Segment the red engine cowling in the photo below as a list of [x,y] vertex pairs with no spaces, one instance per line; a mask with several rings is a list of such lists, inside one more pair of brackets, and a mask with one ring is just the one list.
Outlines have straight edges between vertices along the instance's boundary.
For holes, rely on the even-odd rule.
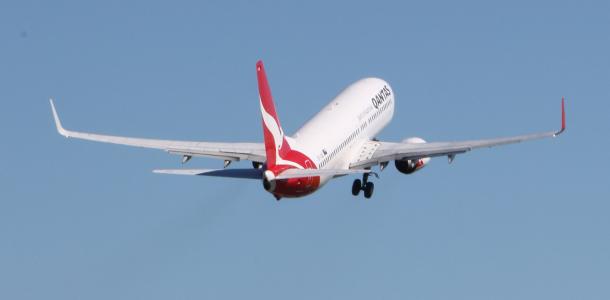
[[[430,157],[426,157],[421,159],[409,160],[410,159],[395,160],[395,166],[398,171],[404,174],[411,174],[421,169],[430,161]],[[426,143],[426,141],[421,138],[417,137],[412,137],[404,140],[401,142],[406,143],[417,144]]]

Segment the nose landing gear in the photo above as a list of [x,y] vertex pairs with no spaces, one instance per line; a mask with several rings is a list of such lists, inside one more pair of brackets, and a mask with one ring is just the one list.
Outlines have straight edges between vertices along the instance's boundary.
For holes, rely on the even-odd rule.
[[364,197],[368,199],[372,196],[374,189],[374,185],[373,183],[368,181],[369,175],[369,173],[365,173],[364,172],[362,181],[359,179],[354,180],[352,187],[352,195],[357,196],[362,189],[364,192]]

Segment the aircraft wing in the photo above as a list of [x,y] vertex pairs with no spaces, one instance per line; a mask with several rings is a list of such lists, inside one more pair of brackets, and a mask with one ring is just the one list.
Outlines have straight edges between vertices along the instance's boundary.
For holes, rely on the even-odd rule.
[[206,142],[165,140],[116,136],[82,132],[72,131],[65,129],[62,125],[56,110],[52,98],[50,102],[55,123],[58,133],[65,137],[107,143],[117,144],[145,148],[160,149],[172,154],[183,155],[187,157],[195,156],[199,156],[215,158],[232,161],[235,160],[249,160],[259,162],[266,162],[265,148],[263,143],[226,143]]
[[411,143],[399,143],[371,141],[364,145],[362,153],[358,159],[350,164],[350,169],[358,169],[369,168],[375,165],[388,162],[393,160],[410,159],[418,159],[427,157],[448,156],[451,163],[456,154],[464,153],[477,148],[491,147],[516,143],[526,141],[558,136],[566,129],[564,100],[562,97],[562,121],[560,130],[508,137],[478,140],[447,142],[434,142],[417,144]]

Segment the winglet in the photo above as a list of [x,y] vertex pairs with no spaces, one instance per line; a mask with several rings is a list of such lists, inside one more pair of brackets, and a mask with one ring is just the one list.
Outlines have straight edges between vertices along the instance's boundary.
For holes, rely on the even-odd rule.
[[561,106],[562,112],[561,129],[554,134],[555,137],[559,135],[564,132],[566,128],[565,109],[565,99],[563,96],[562,98]]
[[64,129],[62,125],[58,115],[52,98],[49,99],[53,115],[56,127],[59,134],[66,137],[69,137],[68,131]]

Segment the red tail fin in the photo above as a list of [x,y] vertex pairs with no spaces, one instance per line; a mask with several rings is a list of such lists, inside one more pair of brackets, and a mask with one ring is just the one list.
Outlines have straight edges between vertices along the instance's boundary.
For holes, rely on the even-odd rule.
[[277,158],[284,142],[284,134],[278,117],[275,108],[264,67],[263,62],[259,60],[256,65],[261,111],[265,145],[267,160],[267,166],[270,167],[276,165]]

